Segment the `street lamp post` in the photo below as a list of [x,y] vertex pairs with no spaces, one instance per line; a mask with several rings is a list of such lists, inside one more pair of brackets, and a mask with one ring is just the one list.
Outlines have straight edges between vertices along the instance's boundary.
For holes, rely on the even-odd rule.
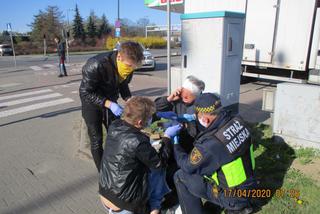
[[171,91],[171,15],[170,0],[167,0],[167,81],[168,95],[170,95]]
[[120,0],[118,0],[118,16],[117,18],[119,21],[120,17]]
[[65,40],[66,38],[66,42],[67,58],[67,62],[70,63],[69,50],[68,38],[70,30],[69,17],[69,11],[75,11],[72,9],[68,8],[67,11],[67,30]]

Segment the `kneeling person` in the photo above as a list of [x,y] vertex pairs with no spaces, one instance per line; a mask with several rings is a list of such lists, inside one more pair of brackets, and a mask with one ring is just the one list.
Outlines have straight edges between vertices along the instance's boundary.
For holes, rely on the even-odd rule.
[[137,213],[141,214],[150,212],[147,207],[148,199],[148,174],[151,169],[160,169],[166,166],[167,160],[171,153],[170,144],[170,138],[174,137],[181,128],[178,126],[170,127],[166,130],[159,153],[151,146],[149,137],[142,133],[141,129],[149,125],[151,121],[152,116],[155,112],[155,105],[150,99],[141,97],[133,97],[127,101],[124,109],[123,120],[116,120],[110,125],[106,142],[106,148],[103,155],[100,174],[99,191],[101,198],[103,204],[109,212]]
[[251,134],[248,127],[240,117],[232,117],[221,105],[221,100],[215,95],[210,93],[206,93],[199,96],[195,102],[195,108],[198,120],[201,125],[205,127],[204,131],[198,134],[195,140],[194,147],[190,154],[185,153],[179,144],[174,145],[174,154],[178,165],[181,169],[175,173],[174,179],[178,194],[179,200],[183,214],[203,214],[202,207],[201,197],[224,208],[230,213],[251,213],[252,209],[249,201],[250,197],[237,197],[238,190],[247,192],[255,187],[253,147],[251,143]]

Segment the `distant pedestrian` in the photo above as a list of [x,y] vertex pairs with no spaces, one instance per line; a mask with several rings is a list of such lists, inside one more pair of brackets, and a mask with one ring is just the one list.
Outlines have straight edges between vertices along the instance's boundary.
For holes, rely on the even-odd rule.
[[56,36],[54,39],[54,40],[57,45],[57,51],[59,58],[59,75],[58,77],[68,76],[66,71],[65,62],[65,43],[61,42],[59,37]]

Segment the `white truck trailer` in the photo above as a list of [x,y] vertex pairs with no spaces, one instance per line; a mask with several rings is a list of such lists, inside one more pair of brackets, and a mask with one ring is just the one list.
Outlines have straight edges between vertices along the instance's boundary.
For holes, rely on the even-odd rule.
[[[307,82],[320,83],[320,65],[319,52],[320,30],[320,0],[219,0],[171,0],[174,4],[173,11],[186,14],[209,12],[214,11],[228,11],[246,13],[245,24],[245,32],[243,49],[242,68],[242,75],[245,76],[279,80],[297,82]],[[166,0],[145,0],[145,5],[161,10],[165,10]]]

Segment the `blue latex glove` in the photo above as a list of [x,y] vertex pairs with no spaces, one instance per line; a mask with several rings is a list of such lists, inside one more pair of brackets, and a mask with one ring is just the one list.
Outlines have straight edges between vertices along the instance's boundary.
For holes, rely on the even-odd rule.
[[173,142],[174,146],[175,145],[179,144],[179,137],[177,136],[175,136]]
[[176,120],[178,116],[175,112],[169,111],[165,112],[158,112],[156,113],[157,117],[163,118],[167,119]]
[[191,122],[196,120],[196,118],[195,114],[185,114],[178,116],[177,120],[180,122]]
[[123,112],[123,108],[119,105],[117,103],[111,102],[111,104],[109,108],[115,116],[121,116],[122,112]]
[[182,126],[183,125],[179,124],[177,125],[176,125],[169,127],[165,130],[165,135],[171,138],[176,137],[174,136],[178,136],[177,135],[182,128]]

